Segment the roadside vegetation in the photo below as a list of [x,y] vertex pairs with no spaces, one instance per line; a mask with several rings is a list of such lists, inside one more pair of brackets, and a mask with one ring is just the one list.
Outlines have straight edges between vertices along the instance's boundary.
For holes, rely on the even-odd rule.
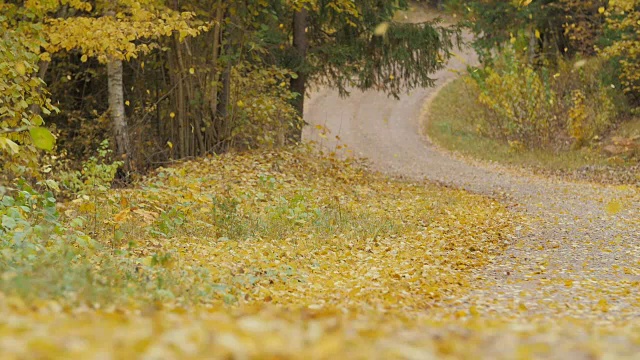
[[[637,5],[632,2],[527,2],[499,5],[469,1],[466,8],[460,8],[461,3],[451,2],[449,6],[462,12],[476,35],[473,45],[480,55],[481,66],[471,67],[462,79],[448,85],[432,103],[426,131],[435,142],[445,148],[476,158],[529,167],[537,171],[588,180],[634,184],[640,182],[640,135],[639,131],[637,74],[631,69],[637,61],[634,49],[638,47],[637,28]],[[491,16],[513,19],[503,23],[487,22]]]
[[563,149],[526,148],[516,143],[499,140],[483,131],[481,126],[487,122],[486,117],[493,116],[476,100],[479,95],[474,86],[468,83],[469,79],[462,78],[449,83],[440,91],[429,105],[426,116],[423,130],[433,142],[442,148],[472,159],[499,163],[524,168],[536,173],[562,177],[574,180],[583,180],[607,183],[636,184],[640,181],[638,177],[639,170],[638,163],[637,140],[640,133],[640,120],[633,118],[616,125],[604,134],[599,135],[588,145],[575,148],[567,147]]

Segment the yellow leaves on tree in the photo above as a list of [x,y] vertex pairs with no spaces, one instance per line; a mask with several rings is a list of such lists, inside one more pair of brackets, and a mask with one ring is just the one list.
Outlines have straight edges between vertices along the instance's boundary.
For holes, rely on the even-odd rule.
[[[31,176],[38,176],[36,148],[52,149],[54,140],[52,134],[42,126],[44,122],[41,114],[47,114],[57,110],[51,103],[42,80],[38,78],[38,71],[39,51],[43,43],[39,36],[33,36],[41,31],[38,26],[27,22],[17,24],[13,24],[5,17],[0,16],[0,174],[0,182],[4,180],[4,175],[11,174],[23,174],[28,171]],[[16,16],[26,16],[33,15],[23,8],[5,4],[0,4],[3,15],[7,13]]]
[[603,50],[603,54],[612,58],[617,59],[621,68],[620,79],[624,92],[630,95],[637,105],[640,98],[640,1],[636,0],[617,0],[615,1],[609,1],[609,7],[606,12],[607,24],[611,30],[617,34],[618,38],[609,46]]
[[96,57],[100,62],[105,63],[110,59],[123,60],[129,60],[159,47],[155,42],[135,44],[134,41],[143,39],[156,40],[162,37],[171,36],[174,32],[178,32],[180,40],[188,36],[194,36],[207,30],[206,26],[195,27],[191,24],[193,13],[180,13],[166,9],[158,10],[145,8],[137,1],[121,2],[129,6],[111,16],[83,16],[48,19],[46,23],[45,32],[48,42],[46,49],[50,53],[78,49],[83,53],[82,61],[86,61],[88,57]]
[[92,11],[92,6],[90,2],[86,1],[78,0],[28,0],[24,2],[24,7],[30,10],[34,14],[41,17],[46,15],[48,13],[57,11],[61,6],[66,6],[72,9],[88,12]]

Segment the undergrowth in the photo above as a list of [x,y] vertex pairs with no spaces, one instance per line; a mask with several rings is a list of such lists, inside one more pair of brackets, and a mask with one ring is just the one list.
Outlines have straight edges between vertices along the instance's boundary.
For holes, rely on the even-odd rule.
[[616,90],[616,84],[611,84],[608,63],[597,59],[570,61],[559,59],[556,64],[532,64],[521,54],[512,47],[507,46],[501,53],[481,68],[473,68],[466,78],[479,105],[475,107],[476,111],[484,113],[476,123],[477,129],[484,136],[494,138],[510,145],[514,150],[529,149],[565,150],[569,148],[577,148],[591,144],[593,140],[607,133],[620,119],[620,115],[625,105],[622,92]]
[[[436,301],[462,292],[471,272],[502,251],[510,216],[498,203],[460,191],[428,185],[399,182],[366,172],[358,165],[311,154],[308,150],[299,148],[286,151],[244,153],[213,157],[159,169],[132,189],[108,190],[92,196],[84,195],[66,204],[57,204],[50,194],[42,195],[27,187],[11,196],[5,193],[0,210],[5,259],[1,264],[0,290],[23,298],[55,300],[63,304],[84,304],[92,306],[154,306],[232,305],[272,303],[294,306],[329,306],[357,312],[372,308],[388,311],[417,310],[431,307]],[[34,231],[13,224],[13,219],[24,219]],[[26,232],[33,236],[15,241]]]
[[[551,174],[573,179],[613,183],[638,183],[638,160],[632,153],[613,155],[604,152],[603,148],[614,139],[621,138],[632,138],[640,134],[635,121],[627,121],[613,127],[610,131],[601,133],[583,146],[562,146],[555,148],[541,148],[526,146],[518,140],[508,140],[497,135],[489,136],[484,124],[494,120],[491,112],[487,112],[483,105],[477,101],[480,94],[478,88],[470,84],[468,80],[461,78],[450,83],[441,90],[430,104],[423,131],[437,144],[448,150],[482,160],[524,167],[538,173]],[[566,135],[565,139],[568,145],[572,143]]]

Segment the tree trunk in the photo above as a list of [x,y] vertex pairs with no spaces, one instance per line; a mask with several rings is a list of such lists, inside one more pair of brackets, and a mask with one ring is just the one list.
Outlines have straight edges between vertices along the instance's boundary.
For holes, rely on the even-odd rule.
[[[294,105],[301,118],[304,116],[304,104],[306,88],[306,71],[305,67],[307,51],[309,45],[306,30],[308,19],[308,10],[303,8],[299,11],[295,12],[293,19],[293,45],[298,57],[298,63],[297,78],[291,80],[290,88],[292,92],[299,93],[298,97],[294,101]],[[302,129],[296,129],[292,136],[294,141],[301,141]]]
[[535,60],[537,49],[537,43],[536,32],[534,27],[532,27],[530,31],[529,48],[529,62],[532,66]]
[[[38,64],[39,69],[37,77],[38,76],[43,82],[50,63],[49,61],[44,61],[40,60]],[[35,115],[42,115],[42,109],[40,105],[41,104],[32,104],[30,107],[30,111]],[[38,94],[42,94],[43,87],[42,86],[38,88]]]
[[128,130],[125,112],[123,85],[123,68],[121,60],[110,60],[107,65],[108,81],[108,92],[109,106],[116,146],[116,155],[125,162],[124,168],[126,172],[130,170],[131,147],[130,147]]
[[216,122],[219,126],[218,132],[219,136],[218,141],[219,142],[218,151],[223,152],[227,150],[229,146],[231,128],[232,126],[231,122],[232,120],[229,114],[231,91],[231,64],[229,61],[225,67],[222,77],[222,87],[218,104],[218,111],[219,121]]
[[213,85],[212,92],[210,101],[210,105],[212,116],[215,117],[217,112],[218,91],[218,87],[217,83],[220,79],[220,75],[218,71],[218,63],[220,55],[221,37],[221,26],[223,19],[223,13],[222,2],[223,1],[219,0],[217,5],[215,19],[213,34],[212,68],[213,72]]

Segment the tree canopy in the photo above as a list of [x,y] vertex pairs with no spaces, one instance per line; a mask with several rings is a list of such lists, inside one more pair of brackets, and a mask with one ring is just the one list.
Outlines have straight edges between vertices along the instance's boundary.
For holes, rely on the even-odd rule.
[[[23,54],[17,68],[6,63],[4,81],[20,81],[21,87],[2,91],[8,97],[2,108],[3,114],[11,112],[11,122],[3,115],[3,133],[1,146],[10,150],[28,142],[15,129],[27,130],[46,121],[54,126],[59,146],[69,154],[81,156],[98,147],[100,138],[111,138],[116,155],[133,169],[148,166],[157,161],[224,151],[232,147],[270,146],[299,140],[303,123],[301,119],[306,87],[311,83],[337,87],[345,96],[349,89],[376,89],[394,96],[416,87],[433,85],[432,73],[442,68],[457,40],[458,30],[441,26],[436,22],[417,24],[403,23],[393,20],[397,11],[408,7],[408,1],[347,0],[197,1],[166,2],[153,0],[89,1],[32,0],[3,2],[0,8],[0,24],[5,29],[4,58],[14,61],[11,54]],[[50,115],[53,108],[45,99],[48,93],[61,112]]]

